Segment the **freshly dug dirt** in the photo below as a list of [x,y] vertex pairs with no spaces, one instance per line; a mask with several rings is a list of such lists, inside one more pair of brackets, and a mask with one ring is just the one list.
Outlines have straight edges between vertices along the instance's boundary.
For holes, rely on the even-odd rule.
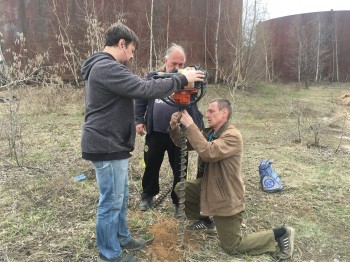
[[[151,262],[175,262],[179,260],[182,255],[177,245],[177,237],[178,223],[176,219],[171,219],[164,222],[154,224],[150,230],[154,237],[153,243],[149,246],[149,250],[152,258]],[[184,245],[186,249],[198,249],[198,243],[193,240],[191,233],[185,232]]]
[[350,93],[348,93],[341,95],[339,98],[339,102],[344,105],[350,105]]

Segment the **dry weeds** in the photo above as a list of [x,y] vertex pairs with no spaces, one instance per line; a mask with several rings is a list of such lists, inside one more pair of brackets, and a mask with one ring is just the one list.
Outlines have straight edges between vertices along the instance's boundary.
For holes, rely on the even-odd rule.
[[[312,87],[308,90],[288,86],[274,86],[260,85],[237,93],[234,102],[233,122],[243,133],[245,151],[242,174],[246,184],[247,207],[243,231],[250,232],[268,229],[285,224],[295,227],[297,234],[294,261],[350,261],[350,184],[349,161],[350,150],[349,107],[339,99],[350,91],[348,86]],[[6,138],[0,134],[0,261],[96,261],[95,228],[95,216],[98,193],[91,164],[80,159],[80,135],[83,118],[83,90],[64,87],[53,88],[32,88],[15,90],[20,102],[23,146],[22,166],[17,168],[8,153]],[[141,187],[143,138],[137,137],[136,146],[130,164],[129,226],[134,235],[148,239],[155,238],[152,244],[144,250],[135,253],[140,261],[190,261],[275,261],[270,255],[231,257],[222,252],[217,239],[202,232],[185,236],[188,242],[184,250],[177,250],[174,243],[176,227],[171,202],[169,197],[158,208],[142,213],[137,210]],[[259,188],[257,166],[262,159],[271,159],[285,186],[282,192],[274,194],[263,193]],[[213,96],[228,97],[224,87],[211,86],[199,105],[204,112],[208,102]],[[301,143],[295,143],[297,125],[296,119],[290,111],[302,108]],[[166,158],[162,167],[162,188],[172,180]],[[194,176],[196,159],[195,153],[190,152],[190,176]],[[73,178],[83,172],[88,176],[84,181],[76,182]],[[319,135],[320,146],[314,148],[315,129]],[[0,104],[0,120],[4,120],[5,104]],[[8,95],[4,91],[0,96]]]

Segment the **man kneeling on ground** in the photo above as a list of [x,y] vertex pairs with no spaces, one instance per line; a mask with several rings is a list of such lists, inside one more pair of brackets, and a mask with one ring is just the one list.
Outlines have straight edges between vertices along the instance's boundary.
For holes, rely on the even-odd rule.
[[[232,114],[232,109],[230,101],[223,99],[215,99],[210,102],[205,116],[209,126],[201,132],[187,111],[177,112],[172,115],[169,129],[170,135],[175,144],[180,145],[180,123],[184,126],[189,148],[196,151],[199,155],[198,170],[201,174],[197,174],[197,179],[185,182],[185,212],[188,219],[197,220],[186,228],[190,230],[211,229],[216,227],[221,246],[228,254],[240,254],[257,255],[265,253],[275,253],[279,259],[291,258],[293,253],[295,232],[293,228],[285,226],[265,231],[242,235],[240,229],[242,224],[245,207],[245,189],[243,180],[241,176],[241,168],[243,145],[241,132],[228,122]],[[177,195],[181,186],[179,182],[175,189]],[[210,217],[213,216],[213,222]]]

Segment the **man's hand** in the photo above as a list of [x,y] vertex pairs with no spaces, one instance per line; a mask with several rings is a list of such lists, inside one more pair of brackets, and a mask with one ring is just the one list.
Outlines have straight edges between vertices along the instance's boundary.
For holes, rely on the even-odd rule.
[[194,87],[194,82],[190,83],[186,86],[185,85],[184,89],[193,89]]
[[193,122],[193,121],[192,117],[188,114],[187,110],[183,110],[182,113],[180,120],[181,124],[183,124],[186,128],[192,124]]
[[136,130],[137,134],[141,135],[142,136],[144,135],[146,130],[146,126],[143,124],[140,124],[136,125]]
[[205,73],[203,71],[199,70],[186,70],[186,69],[182,71],[182,73],[187,79],[189,85],[190,87],[192,83],[197,82],[203,82],[205,75]]
[[176,112],[172,114],[170,124],[170,128],[173,129],[180,123],[180,121],[182,113],[180,112]]

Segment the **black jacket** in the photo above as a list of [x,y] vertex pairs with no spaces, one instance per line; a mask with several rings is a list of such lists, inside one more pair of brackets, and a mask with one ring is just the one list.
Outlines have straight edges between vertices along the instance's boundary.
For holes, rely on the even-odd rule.
[[[147,133],[151,133],[153,130],[153,111],[155,100],[156,99],[136,99],[135,102],[135,119],[136,125],[141,124],[145,124],[147,128]],[[193,119],[193,120],[198,127],[199,127],[201,131],[204,127],[203,116],[201,112],[199,110],[197,104],[193,104],[192,106],[186,108],[186,109]],[[151,79],[154,74],[154,72],[152,72],[148,74],[147,79]],[[170,123],[170,118],[169,121]]]

